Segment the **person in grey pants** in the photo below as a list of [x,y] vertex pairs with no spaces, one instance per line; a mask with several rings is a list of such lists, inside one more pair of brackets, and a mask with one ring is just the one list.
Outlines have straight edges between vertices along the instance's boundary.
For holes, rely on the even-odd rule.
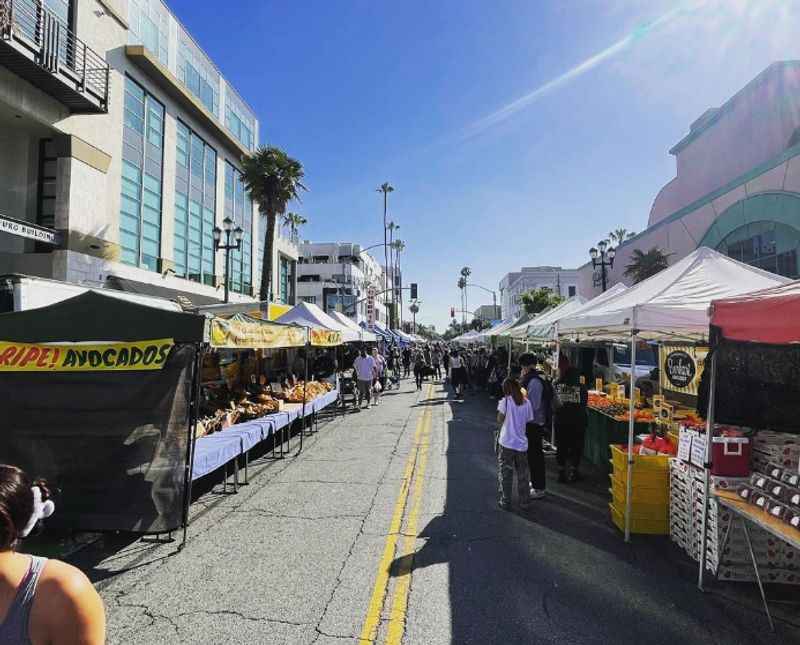
[[527,456],[528,442],[526,432],[526,424],[533,419],[533,408],[523,393],[519,381],[508,377],[503,384],[504,397],[499,401],[497,411],[497,420],[501,427],[498,438],[497,453],[498,451],[499,508],[510,511],[513,479],[516,474],[520,508],[526,509],[531,503],[529,483],[530,477]]

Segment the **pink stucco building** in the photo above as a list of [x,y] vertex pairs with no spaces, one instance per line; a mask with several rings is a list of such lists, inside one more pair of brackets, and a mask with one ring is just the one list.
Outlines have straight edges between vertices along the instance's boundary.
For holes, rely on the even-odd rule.
[[[742,261],[791,277],[799,276],[798,257],[800,242],[800,60],[773,63],[719,108],[710,108],[690,126],[689,133],[669,151],[676,157],[677,176],[666,184],[655,197],[649,216],[647,229],[618,247],[614,265],[608,275],[608,286],[626,280],[623,274],[635,248],[646,251],[656,246],[671,254],[670,263],[676,262],[699,246],[709,246]],[[590,262],[579,269],[579,293],[588,296],[599,293],[599,279]]]

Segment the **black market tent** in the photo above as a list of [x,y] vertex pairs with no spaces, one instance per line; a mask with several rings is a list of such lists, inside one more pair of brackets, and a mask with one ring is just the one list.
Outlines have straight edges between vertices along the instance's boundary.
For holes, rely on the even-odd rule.
[[45,477],[56,491],[56,513],[47,521],[50,526],[93,531],[120,530],[141,533],[164,533],[186,525],[189,451],[194,423],[191,403],[195,396],[198,360],[205,334],[206,320],[203,316],[149,307],[91,291],[47,307],[0,315],[0,396],[4,401],[4,427],[0,437],[0,462],[15,464],[34,477]]

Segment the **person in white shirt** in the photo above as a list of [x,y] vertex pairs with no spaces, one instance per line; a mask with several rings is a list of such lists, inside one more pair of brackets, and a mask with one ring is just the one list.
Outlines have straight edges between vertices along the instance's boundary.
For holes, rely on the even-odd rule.
[[375,364],[376,380],[375,384],[376,386],[373,391],[374,397],[374,405],[378,405],[380,398],[380,394],[386,387],[386,360],[376,347],[372,352],[372,357]]
[[520,508],[528,508],[531,503],[530,490],[530,475],[527,457],[528,443],[525,426],[534,419],[534,412],[529,400],[525,397],[517,379],[507,378],[503,384],[503,397],[498,404],[497,422],[501,425],[497,446],[498,462],[499,497],[498,504],[502,510],[510,510],[513,479],[516,472]]
[[467,381],[466,369],[463,358],[454,349],[450,359],[450,380],[457,396],[463,396],[463,391]]
[[358,356],[354,362],[354,368],[356,373],[358,392],[359,396],[357,409],[361,409],[362,402],[366,400],[366,407],[370,408],[372,387],[377,374],[375,361],[372,357],[367,355],[366,349],[362,348]]

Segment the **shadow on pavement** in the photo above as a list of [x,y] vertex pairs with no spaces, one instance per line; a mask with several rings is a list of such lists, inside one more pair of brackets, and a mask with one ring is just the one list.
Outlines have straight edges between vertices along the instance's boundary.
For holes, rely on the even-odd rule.
[[548,495],[527,512],[504,512],[497,508],[497,470],[492,445],[494,405],[483,392],[469,393],[463,403],[454,401],[451,393],[438,384],[436,396],[417,405],[449,405],[452,412],[446,434],[446,499],[443,513],[436,514],[418,535],[425,543],[414,555],[395,560],[390,571],[394,575],[405,566],[417,571],[440,563],[447,563],[452,644],[477,643],[631,643],[652,645],[682,643],[800,643],[796,614],[784,608],[770,607],[779,615],[777,636],[770,633],[755,585],[720,584],[704,595],[696,587],[697,566],[665,536],[634,536],[633,544],[625,544],[620,532],[611,524],[608,514],[608,475],[603,469],[585,469],[585,480],[571,485],[557,483],[554,459],[548,457]]

